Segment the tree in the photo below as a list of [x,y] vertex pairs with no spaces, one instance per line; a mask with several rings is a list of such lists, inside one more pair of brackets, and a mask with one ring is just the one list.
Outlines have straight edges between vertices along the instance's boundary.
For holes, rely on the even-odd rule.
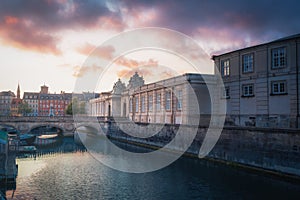
[[79,102],[77,98],[73,98],[71,103],[67,106],[66,113],[67,115],[80,114],[86,114],[86,108],[85,110],[86,104],[85,102]]
[[72,115],[73,113],[72,108],[72,104],[73,106],[72,102],[67,106],[66,113],[68,115]]
[[86,114],[86,103],[84,102],[80,102],[79,107],[79,114]]
[[21,102],[18,106],[18,113],[24,116],[27,116],[30,112],[31,114],[32,110],[29,106],[27,102]]

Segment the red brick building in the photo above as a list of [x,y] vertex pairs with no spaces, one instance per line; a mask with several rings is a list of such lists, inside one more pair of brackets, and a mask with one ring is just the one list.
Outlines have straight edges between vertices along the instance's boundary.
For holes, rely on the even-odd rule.
[[44,86],[41,86],[41,90],[39,96],[38,111],[38,115],[41,116],[63,116],[65,115],[65,111],[70,102],[71,102],[72,94],[70,94],[70,99],[65,97],[67,96],[66,93],[62,92],[59,94],[51,94],[48,92],[48,88],[46,85],[42,85]]

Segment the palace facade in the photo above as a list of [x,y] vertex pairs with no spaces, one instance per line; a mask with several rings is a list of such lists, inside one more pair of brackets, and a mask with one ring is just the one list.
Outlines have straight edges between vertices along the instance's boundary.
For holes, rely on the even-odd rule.
[[214,75],[187,74],[148,84],[144,84],[144,79],[136,73],[130,78],[127,86],[119,80],[114,85],[112,91],[100,93],[99,98],[90,100],[90,114],[93,116],[103,117],[105,118],[112,117],[116,118],[120,117],[129,119],[134,122],[151,123],[185,124],[189,124],[191,119],[199,118],[199,113],[201,117],[200,125],[206,125],[210,122],[211,104],[211,100],[207,86],[202,76],[206,76],[206,80],[210,80],[209,84],[215,84]]
[[[300,128],[300,84],[299,80],[300,76],[299,70],[300,50],[300,34],[298,34],[270,42],[249,47],[218,55],[212,57],[216,68],[220,73],[224,82],[225,90],[219,88],[215,93],[220,93],[220,101],[225,100],[227,105],[225,125],[236,126],[247,126],[281,128]],[[112,91],[100,93],[99,98],[90,100],[89,113],[94,116],[104,117],[125,117],[135,122],[152,123],[189,124],[188,118],[192,116],[195,109],[189,102],[189,97],[192,91],[196,94],[199,106],[202,121],[200,124],[207,125],[210,118],[212,102],[208,91],[207,86],[203,80],[203,76],[209,77],[212,81],[208,84],[215,84],[217,89],[216,75],[186,74],[157,82],[148,84],[144,84],[144,79],[136,73],[131,78],[127,86],[119,80],[115,84]],[[203,116],[207,115],[207,119],[203,120]]]

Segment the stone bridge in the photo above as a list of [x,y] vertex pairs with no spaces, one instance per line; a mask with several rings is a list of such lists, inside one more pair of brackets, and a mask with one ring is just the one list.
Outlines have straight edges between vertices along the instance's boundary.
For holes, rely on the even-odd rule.
[[14,128],[20,132],[22,133],[26,133],[36,128],[45,126],[54,127],[58,128],[60,130],[64,133],[69,132],[74,132],[74,130],[80,127],[85,127],[89,128],[94,131],[97,131],[99,128],[99,123],[97,118],[93,117],[83,116],[79,118],[77,116],[75,122],[73,116],[55,117],[51,117],[45,116],[47,117],[0,117],[0,125],[9,126]]

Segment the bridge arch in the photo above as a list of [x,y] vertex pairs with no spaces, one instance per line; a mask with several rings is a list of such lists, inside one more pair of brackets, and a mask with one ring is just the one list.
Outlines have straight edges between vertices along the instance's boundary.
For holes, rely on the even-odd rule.
[[18,130],[16,126],[11,124],[0,123],[0,127],[6,128],[10,128],[16,130]]
[[75,131],[80,131],[80,130],[84,131],[84,127],[85,128],[87,132],[97,134],[99,132],[98,128],[92,125],[86,124],[81,124],[75,127]]
[[56,124],[48,124],[50,123],[45,124],[47,123],[43,124],[44,123],[40,124],[34,125],[33,126],[29,128],[28,132],[31,132],[35,129],[43,127],[55,128],[59,130],[60,130],[61,134],[66,130],[63,129],[65,128],[61,126]]

